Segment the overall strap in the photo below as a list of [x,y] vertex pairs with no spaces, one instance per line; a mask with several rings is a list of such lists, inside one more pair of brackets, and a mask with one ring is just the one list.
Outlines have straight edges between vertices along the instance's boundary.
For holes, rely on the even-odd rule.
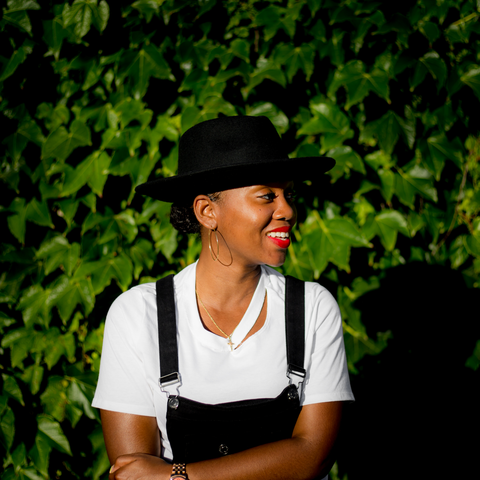
[[302,383],[307,371],[304,369],[305,341],[305,283],[302,281],[290,276],[286,276],[285,279],[286,284],[285,289],[285,314],[287,359],[288,365],[287,376],[290,378],[291,373],[303,379],[296,383]]
[[174,286],[173,279],[174,275],[172,274],[161,279],[156,282],[157,317],[158,327],[159,352],[160,366],[160,377],[159,382],[161,388],[170,385],[180,382],[180,378],[178,366],[177,332],[176,325]]

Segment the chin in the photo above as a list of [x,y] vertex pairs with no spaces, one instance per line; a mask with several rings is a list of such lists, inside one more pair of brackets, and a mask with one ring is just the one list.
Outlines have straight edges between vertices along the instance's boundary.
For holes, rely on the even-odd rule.
[[281,259],[273,260],[265,262],[266,265],[273,267],[281,267],[285,262],[285,257],[284,257]]

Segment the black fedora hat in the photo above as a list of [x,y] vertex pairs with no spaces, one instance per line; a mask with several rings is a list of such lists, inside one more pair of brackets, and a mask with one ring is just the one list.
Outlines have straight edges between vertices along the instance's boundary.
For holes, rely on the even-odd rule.
[[248,185],[268,183],[283,180],[305,180],[332,169],[336,161],[327,157],[311,157],[289,158],[276,129],[266,116],[231,116],[204,121],[192,127],[183,134],[179,142],[178,172],[176,176],[156,179],[137,186],[136,192],[165,202],[187,203],[196,196]]

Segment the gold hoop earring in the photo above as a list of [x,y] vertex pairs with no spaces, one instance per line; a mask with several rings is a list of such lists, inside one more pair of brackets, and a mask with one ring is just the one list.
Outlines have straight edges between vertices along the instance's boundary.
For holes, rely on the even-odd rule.
[[[233,257],[230,249],[228,245],[220,231],[219,232],[216,228],[209,231],[209,248],[213,261],[217,261],[224,266],[228,267],[228,266],[232,265],[233,261]],[[226,264],[222,262],[219,258],[219,243],[217,234],[217,230],[221,236],[229,252],[231,258],[230,263]],[[211,243],[211,233],[214,232],[217,245],[217,251],[216,255],[214,254]]]
[[[209,248],[211,256],[213,260],[213,261],[217,261],[217,260],[219,256],[219,246],[218,237],[216,231],[216,229],[211,229],[209,233]],[[212,249],[211,240],[211,236],[212,232],[214,232],[217,246],[217,252],[215,256]]]

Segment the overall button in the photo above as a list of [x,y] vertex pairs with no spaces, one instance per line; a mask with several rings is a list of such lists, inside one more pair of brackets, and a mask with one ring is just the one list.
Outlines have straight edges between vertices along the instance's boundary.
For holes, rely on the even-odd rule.
[[295,390],[291,389],[293,390],[289,391],[287,395],[289,400],[294,400],[298,397],[298,393],[296,389]]
[[169,408],[176,409],[177,409],[179,405],[179,401],[178,398],[174,397],[170,397],[168,400],[168,404]]
[[227,455],[228,453],[228,446],[223,444],[222,443],[219,447],[219,452],[223,455]]

